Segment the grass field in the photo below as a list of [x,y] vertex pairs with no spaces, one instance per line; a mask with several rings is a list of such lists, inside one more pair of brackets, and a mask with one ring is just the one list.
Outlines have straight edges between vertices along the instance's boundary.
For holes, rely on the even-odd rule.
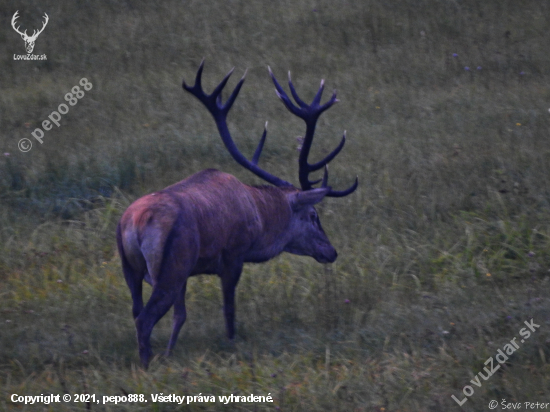
[[[24,4],[0,6],[0,127],[0,410],[35,411],[237,410],[326,411],[488,411],[490,400],[509,403],[550,402],[550,38],[550,2],[530,0],[310,1],[167,1],[163,2],[30,0]],[[324,77],[328,92],[337,88],[340,102],[321,117],[312,151],[314,160],[329,152],[347,130],[347,145],[330,166],[332,186],[342,190],[359,175],[360,188],[346,199],[326,199],[318,208],[324,227],[340,256],[333,265],[320,265],[312,259],[284,254],[263,265],[246,265],[237,292],[237,339],[233,345],[225,339],[219,279],[206,275],[191,279],[187,290],[188,316],[172,358],[155,358],[147,372],[140,369],[129,291],[125,284],[115,243],[115,226],[130,202],[210,166],[233,174],[246,184],[262,183],[238,165],[226,151],[206,110],[181,88],[182,77],[191,82],[203,56],[205,60],[204,85],[210,91],[233,66],[237,67],[228,87],[232,88],[247,68],[247,79],[228,120],[240,150],[250,157],[268,119],[270,128],[260,166],[297,185],[297,137],[304,132],[303,122],[289,114],[276,97],[266,69],[268,64],[282,83],[289,69],[298,92],[309,101]],[[93,85],[52,130],[45,131],[42,145],[31,136],[84,77]],[[50,18],[32,53],[48,55],[46,61],[17,61],[12,55],[25,54],[24,43],[9,24],[18,6],[22,30],[39,28],[45,12]],[[11,402],[11,395],[95,394],[100,403],[23,404]],[[216,402],[195,402],[189,406],[152,401],[151,394],[216,396]],[[171,332],[168,314],[155,328],[152,339],[155,354],[162,353]],[[217,397],[231,395],[271,395],[273,402],[222,404]],[[142,393],[149,402],[102,404],[103,396],[122,396]],[[28,137],[34,146],[27,154],[18,150],[18,141]],[[488,377],[489,357],[499,369]],[[505,362],[499,351],[510,351]]]

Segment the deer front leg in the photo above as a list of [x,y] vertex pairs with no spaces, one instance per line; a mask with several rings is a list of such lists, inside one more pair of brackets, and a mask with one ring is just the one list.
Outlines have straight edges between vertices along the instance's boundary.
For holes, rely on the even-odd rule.
[[243,266],[242,262],[237,263],[233,262],[225,265],[220,275],[224,302],[224,314],[226,323],[227,337],[231,340],[233,340],[235,335],[235,290],[241,274]]

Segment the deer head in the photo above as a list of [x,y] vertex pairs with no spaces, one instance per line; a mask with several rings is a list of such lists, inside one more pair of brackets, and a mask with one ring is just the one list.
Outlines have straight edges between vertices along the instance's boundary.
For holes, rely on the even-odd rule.
[[49,20],[48,16],[45,12],[44,17],[43,27],[39,30],[34,30],[32,36],[28,36],[26,33],[26,29],[23,33],[19,29],[20,26],[16,27],[15,25],[18,17],[18,12],[17,10],[12,19],[11,23],[13,28],[16,32],[20,34],[25,43],[25,47],[28,54],[32,53],[34,48],[36,39],[46,26]]

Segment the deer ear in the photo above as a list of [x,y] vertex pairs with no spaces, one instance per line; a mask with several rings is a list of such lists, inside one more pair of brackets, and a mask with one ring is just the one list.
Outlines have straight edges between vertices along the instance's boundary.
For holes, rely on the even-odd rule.
[[324,188],[317,188],[309,190],[295,192],[289,195],[289,202],[291,207],[293,211],[297,211],[303,208],[308,206],[312,206],[317,203],[321,202],[326,195],[330,192],[331,188],[329,186]]

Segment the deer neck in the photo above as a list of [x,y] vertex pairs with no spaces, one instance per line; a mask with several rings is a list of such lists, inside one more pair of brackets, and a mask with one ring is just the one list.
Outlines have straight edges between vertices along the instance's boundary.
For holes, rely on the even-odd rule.
[[267,260],[281,253],[288,242],[288,229],[290,224],[292,211],[286,195],[286,189],[270,186],[252,187],[252,192],[256,205],[259,225],[251,251],[251,255],[247,261],[254,262],[259,262]]

